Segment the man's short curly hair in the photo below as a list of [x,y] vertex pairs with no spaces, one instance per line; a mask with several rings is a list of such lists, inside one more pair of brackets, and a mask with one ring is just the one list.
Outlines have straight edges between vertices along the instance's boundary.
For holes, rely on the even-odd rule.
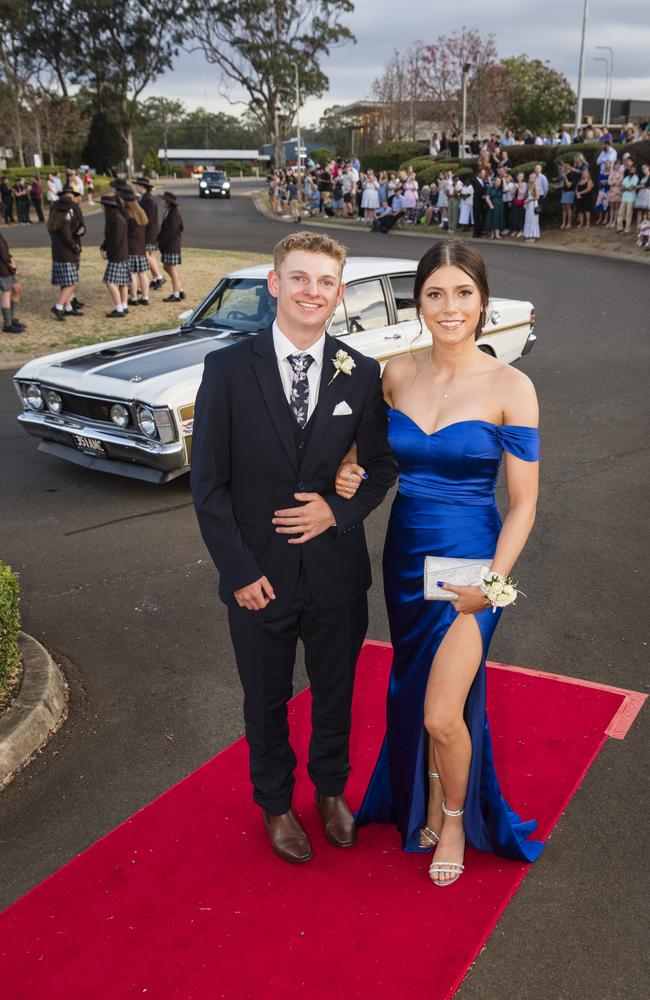
[[295,250],[305,251],[309,253],[324,254],[337,261],[342,271],[347,255],[347,248],[338,241],[325,234],[315,233],[303,231],[290,234],[278,242],[274,248],[273,256],[274,270],[278,270],[282,262],[289,253]]

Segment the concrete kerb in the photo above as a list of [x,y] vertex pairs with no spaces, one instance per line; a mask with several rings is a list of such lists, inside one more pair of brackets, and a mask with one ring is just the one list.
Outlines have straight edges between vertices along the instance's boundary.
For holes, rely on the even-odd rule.
[[19,638],[24,670],[22,684],[19,694],[6,712],[0,718],[0,789],[6,787],[58,730],[67,718],[68,700],[68,686],[61,670],[44,647],[32,637],[21,632]]
[[[525,243],[522,239],[514,243],[504,240],[505,245],[516,246],[527,251],[549,251],[581,255],[594,256],[613,260],[650,265],[650,251],[637,257],[621,253],[600,251],[587,248],[579,248],[549,244],[542,241],[538,243]],[[258,212],[274,222],[294,226],[298,224],[296,219],[281,217],[269,211],[263,201],[261,189],[250,193],[252,199]],[[300,223],[310,227],[332,228],[356,232],[365,231],[358,225],[350,225],[345,223],[316,220],[304,215]],[[430,241],[448,238],[450,234],[443,231],[425,232],[412,228],[395,230],[396,234]],[[462,234],[462,239],[485,244],[487,240],[476,240],[468,234]]]

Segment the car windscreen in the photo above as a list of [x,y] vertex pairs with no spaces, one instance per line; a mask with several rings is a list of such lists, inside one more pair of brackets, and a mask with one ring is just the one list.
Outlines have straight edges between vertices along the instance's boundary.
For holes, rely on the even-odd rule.
[[218,183],[222,182],[226,179],[224,173],[220,171],[215,172],[203,173],[202,179],[210,183]]
[[274,321],[276,313],[276,301],[269,293],[266,278],[239,278],[233,277],[224,279],[217,287],[214,292],[196,311],[190,319],[188,325],[219,329],[232,329],[244,332],[256,332],[267,327]]

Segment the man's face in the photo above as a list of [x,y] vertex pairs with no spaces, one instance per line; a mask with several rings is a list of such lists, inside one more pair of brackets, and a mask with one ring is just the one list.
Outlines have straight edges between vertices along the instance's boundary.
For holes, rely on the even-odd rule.
[[291,251],[284,259],[277,270],[272,270],[268,277],[269,291],[278,300],[277,321],[282,330],[288,337],[292,332],[305,336],[318,336],[342,299],[345,288],[341,281],[341,267],[335,259],[323,253],[313,253],[297,249]]

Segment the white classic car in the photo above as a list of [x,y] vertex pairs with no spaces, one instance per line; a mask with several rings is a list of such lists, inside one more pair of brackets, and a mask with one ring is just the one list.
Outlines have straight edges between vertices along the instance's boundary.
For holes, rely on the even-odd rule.
[[[39,439],[41,451],[79,465],[160,484],[190,471],[194,406],[206,354],[261,331],[273,322],[276,304],[267,287],[268,264],[237,270],[222,279],[195,310],[181,314],[182,327],[56,353],[27,362],[13,378],[23,407],[17,419],[29,434]],[[412,297],[416,261],[354,256],[344,265],[345,296],[329,323],[328,331],[383,364],[396,354],[429,349],[426,334],[420,334]],[[535,342],[535,311],[531,302],[492,297],[479,347],[509,363],[530,352]]]

